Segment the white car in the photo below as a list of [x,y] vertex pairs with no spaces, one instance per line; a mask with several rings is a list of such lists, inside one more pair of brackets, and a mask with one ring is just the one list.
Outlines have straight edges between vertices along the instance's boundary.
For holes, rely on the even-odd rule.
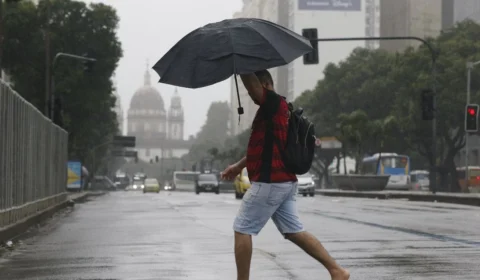
[[313,175],[310,173],[305,173],[307,174],[299,175],[297,176],[298,184],[298,194],[302,194],[304,196],[310,195],[311,197],[315,196],[315,183],[313,179]]
[[143,190],[145,186],[145,182],[142,180],[134,180],[131,187],[132,190],[136,190],[138,191]]

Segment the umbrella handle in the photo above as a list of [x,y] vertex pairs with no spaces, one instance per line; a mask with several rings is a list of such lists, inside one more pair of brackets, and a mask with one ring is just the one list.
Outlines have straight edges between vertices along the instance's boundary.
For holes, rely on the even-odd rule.
[[237,76],[238,75],[234,74],[234,78],[237,92],[237,95],[239,106],[237,109],[237,111],[239,115],[239,125],[240,123],[240,117],[243,113],[244,115],[244,110],[242,106],[241,107],[241,102],[239,92],[238,85]]

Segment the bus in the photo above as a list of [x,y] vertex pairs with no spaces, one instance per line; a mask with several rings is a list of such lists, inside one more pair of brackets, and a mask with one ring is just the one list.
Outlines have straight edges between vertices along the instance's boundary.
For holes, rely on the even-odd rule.
[[410,186],[410,160],[408,156],[404,155],[399,155],[395,153],[382,153],[380,154],[374,154],[373,156],[367,157],[362,160],[362,174],[371,175],[390,175],[390,177],[386,187],[386,189],[404,190],[409,190]]
[[457,169],[457,173],[459,184],[461,188],[462,192],[476,192],[480,191],[480,167],[478,166],[469,166],[468,169],[469,173],[468,188],[467,186],[465,178],[466,173],[465,175],[466,168],[464,167],[458,167]]
[[190,171],[175,171],[173,174],[173,189],[175,190],[192,191],[192,193],[195,189],[195,182],[197,177],[200,172]]

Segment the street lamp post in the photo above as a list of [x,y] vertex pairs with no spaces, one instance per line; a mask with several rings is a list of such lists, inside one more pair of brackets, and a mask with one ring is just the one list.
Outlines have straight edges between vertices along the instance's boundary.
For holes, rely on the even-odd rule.
[[[53,119],[54,109],[54,103],[55,83],[55,67],[57,62],[59,58],[64,57],[70,58],[78,60],[88,61],[92,62],[96,62],[96,59],[85,56],[80,56],[67,53],[65,53],[59,52],[61,53],[57,53],[53,60],[52,67],[52,71],[50,80],[51,80],[50,94],[49,99],[50,97],[50,119]],[[46,104],[48,104],[48,100],[46,100]]]
[[[471,72],[476,65],[480,64],[480,60],[475,62],[468,62],[466,63],[467,71],[467,88],[466,105],[470,104],[471,90]],[[465,139],[465,182],[467,190],[469,186],[469,155],[468,157],[469,149],[469,132],[466,132]]]
[[[423,44],[429,49],[431,56],[431,69],[432,85],[432,89],[434,96],[434,102],[435,114],[438,115],[438,111],[436,107],[436,96],[437,92],[436,85],[436,63],[438,55],[438,51],[434,49],[432,45],[427,41],[419,37],[409,36],[395,36],[393,37],[357,37],[335,38],[320,38],[312,39],[311,41],[323,42],[344,41],[369,41],[392,40],[412,40],[419,41]],[[437,188],[436,168],[437,150],[437,122],[435,116],[432,121],[432,143],[431,152],[432,156],[431,161],[430,181],[431,185],[432,193],[436,194]]]

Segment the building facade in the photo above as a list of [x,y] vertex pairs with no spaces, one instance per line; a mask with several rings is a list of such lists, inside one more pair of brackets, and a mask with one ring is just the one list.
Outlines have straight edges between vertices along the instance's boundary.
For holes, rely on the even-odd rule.
[[[380,0],[365,0],[365,37],[380,37]],[[380,47],[380,42],[371,40],[372,41],[366,41],[365,44],[366,48],[371,49],[376,49]]]
[[165,108],[164,101],[158,90],[151,85],[151,79],[148,66],[144,76],[144,85],[138,89],[132,97],[128,114],[127,135],[136,137],[136,149],[139,159],[147,162],[156,158],[179,158],[188,153],[191,145],[190,141],[184,140],[184,114],[180,96],[177,89],[172,98],[168,112]]
[[[319,38],[360,37],[364,37],[366,29],[366,20],[367,14],[365,8],[365,0],[292,0],[289,7],[290,13],[290,29],[300,34],[302,33],[302,29],[309,28],[317,28]],[[313,89],[319,80],[324,78],[323,72],[326,66],[330,63],[337,63],[347,58],[352,51],[358,47],[366,47],[365,41],[349,41],[347,42],[323,42],[318,44],[319,54],[319,64],[315,65],[304,65],[301,58],[296,60],[290,65],[289,76],[288,95],[293,100],[300,96],[304,91]]]
[[[380,0],[380,34],[382,37],[391,36],[411,36],[423,38],[428,37],[437,37],[442,29],[442,1],[420,0]],[[397,51],[401,51],[410,46],[417,47],[421,42],[410,40],[382,40],[380,43],[380,48],[393,52]]]
[[451,28],[455,23],[460,22],[466,19],[470,19],[480,23],[480,1],[476,0],[442,0],[442,28],[443,30]]

